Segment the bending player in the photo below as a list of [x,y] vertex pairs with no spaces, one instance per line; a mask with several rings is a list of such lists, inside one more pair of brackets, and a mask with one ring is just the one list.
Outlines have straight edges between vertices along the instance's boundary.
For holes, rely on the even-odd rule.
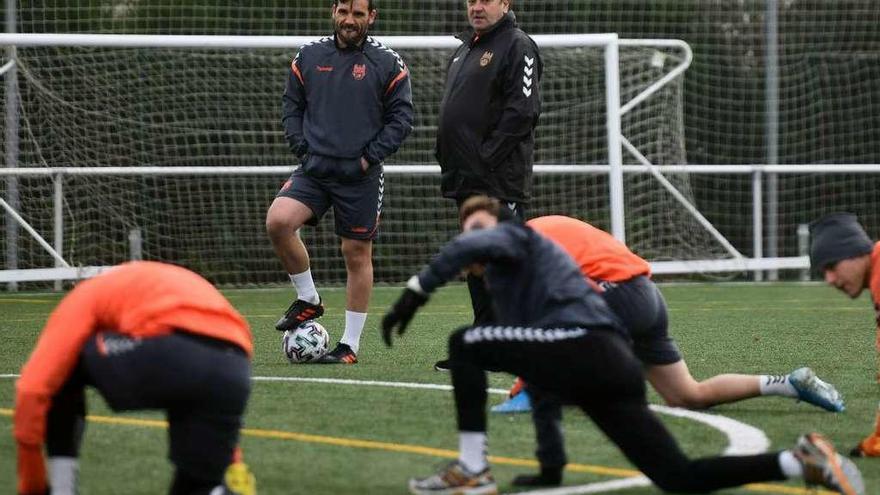
[[410,480],[410,491],[417,494],[445,493],[478,494],[498,493],[487,460],[486,407],[486,368],[513,373],[567,402],[578,405],[645,475],[665,491],[699,493],[754,482],[802,477],[810,484],[817,484],[851,495],[864,493],[862,478],[854,463],[838,455],[826,438],[814,433],[800,437],[794,449],[768,454],[688,460],[664,425],[648,408],[641,368],[616,317],[602,298],[592,290],[568,254],[527,227],[513,222],[498,223],[499,201],[477,196],[465,202],[460,213],[464,233],[445,246],[436,258],[408,282],[406,290],[382,320],[383,337],[389,346],[395,329],[400,335],[432,292],[466,268],[482,272],[496,312],[496,325],[463,327],[449,337],[449,352],[459,434],[459,458],[431,477]]
[[[207,280],[184,268],[156,262],[127,263],[77,285],[54,309],[17,383],[14,429],[18,452],[18,493],[28,494],[77,493],[78,458],[85,422],[85,386],[94,386],[114,410],[162,409],[167,413],[170,447],[169,457],[176,469],[170,491],[171,495],[253,493],[253,476],[241,476],[241,463],[235,463],[241,486],[224,486],[224,471],[233,463],[242,418],[250,390],[251,333],[245,320]],[[49,477],[43,457],[44,443],[48,454]]]

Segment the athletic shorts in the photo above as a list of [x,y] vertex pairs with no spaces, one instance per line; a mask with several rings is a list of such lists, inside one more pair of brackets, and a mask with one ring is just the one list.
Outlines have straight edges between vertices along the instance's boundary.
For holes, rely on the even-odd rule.
[[646,276],[639,276],[623,282],[614,283],[601,281],[597,282],[604,288],[602,296],[621,321],[633,341],[633,350],[637,357],[646,365],[665,365],[680,361],[682,356],[675,342],[668,333],[668,315],[665,300],[656,285]]
[[370,166],[366,172],[362,170],[359,159],[335,159],[327,157],[310,156],[302,166],[295,170],[279,191],[275,197],[288,197],[301,202],[312,210],[314,216],[306,222],[314,227],[332,206],[335,220],[335,232],[338,236],[358,240],[373,240],[377,237],[384,191],[384,177],[382,165]]
[[138,339],[112,332],[100,332],[88,340],[82,351],[80,364],[86,383],[95,386],[113,410],[120,411],[151,409],[166,410],[169,427],[169,457],[176,468],[200,479],[221,479],[237,443],[250,387],[250,363],[245,352],[232,343],[183,332],[158,337]]

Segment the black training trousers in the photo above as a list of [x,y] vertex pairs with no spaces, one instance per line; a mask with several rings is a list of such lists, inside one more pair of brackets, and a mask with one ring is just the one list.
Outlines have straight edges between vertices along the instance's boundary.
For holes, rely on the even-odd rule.
[[755,482],[785,479],[779,468],[776,454],[729,457],[713,457],[695,460],[688,459],[669,432],[647,405],[641,365],[623,338],[610,330],[562,329],[540,329],[495,326],[460,328],[449,337],[449,352],[459,431],[486,431],[486,369],[501,370],[521,377],[527,382],[567,403],[578,405],[622,451],[630,461],[663,490],[684,493],[700,493]]
[[153,338],[135,339],[114,332],[101,332],[89,339],[82,350],[77,368],[62,388],[53,398],[47,421],[47,451],[50,456],[78,457],[86,413],[85,385],[94,386],[114,411],[154,409],[165,410],[168,418],[169,458],[177,469],[171,490],[173,494],[206,494],[222,483],[223,473],[232,460],[233,449],[237,446],[241,422],[250,390],[250,363],[244,351],[231,343],[181,332]]

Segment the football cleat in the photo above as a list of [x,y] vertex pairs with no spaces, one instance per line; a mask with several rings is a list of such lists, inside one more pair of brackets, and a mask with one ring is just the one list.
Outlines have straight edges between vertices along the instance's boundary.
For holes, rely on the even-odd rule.
[[426,478],[409,480],[409,489],[412,494],[419,495],[494,495],[498,493],[497,486],[488,467],[479,473],[472,473],[457,460],[450,463],[435,474]]
[[276,330],[281,331],[292,330],[306,321],[319,318],[324,314],[324,308],[320,298],[318,304],[313,304],[297,298],[289,307],[281,318],[276,322],[275,326]]
[[803,475],[805,483],[810,486],[820,486],[834,490],[845,495],[865,495],[864,483],[860,472],[854,463],[838,454],[829,440],[819,433],[810,433],[799,438],[792,452],[795,457],[800,461],[803,468]]
[[358,362],[356,354],[349,345],[339,342],[334,349],[313,362],[320,364],[355,364]]
[[863,440],[854,448],[850,452],[851,457],[880,457],[880,436],[873,434]]
[[789,376],[789,381],[798,393],[798,399],[804,401],[832,412],[841,412],[845,410],[844,402],[841,395],[834,386],[819,379],[813,371],[808,366],[794,370]]
[[437,361],[434,365],[434,369],[435,371],[446,372],[450,370],[450,361],[449,358]]
[[491,408],[491,412],[496,413],[526,413],[532,410],[531,405],[530,396],[526,390],[522,389],[520,392],[507,399],[506,401]]

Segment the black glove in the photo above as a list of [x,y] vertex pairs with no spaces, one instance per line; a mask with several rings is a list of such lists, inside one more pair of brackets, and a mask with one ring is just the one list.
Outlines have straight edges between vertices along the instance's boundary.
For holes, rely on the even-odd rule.
[[409,288],[405,288],[402,294],[383,318],[382,323],[382,334],[385,344],[390,348],[392,344],[392,331],[397,326],[397,334],[402,335],[419,307],[425,304],[428,299],[427,295],[421,294]]

